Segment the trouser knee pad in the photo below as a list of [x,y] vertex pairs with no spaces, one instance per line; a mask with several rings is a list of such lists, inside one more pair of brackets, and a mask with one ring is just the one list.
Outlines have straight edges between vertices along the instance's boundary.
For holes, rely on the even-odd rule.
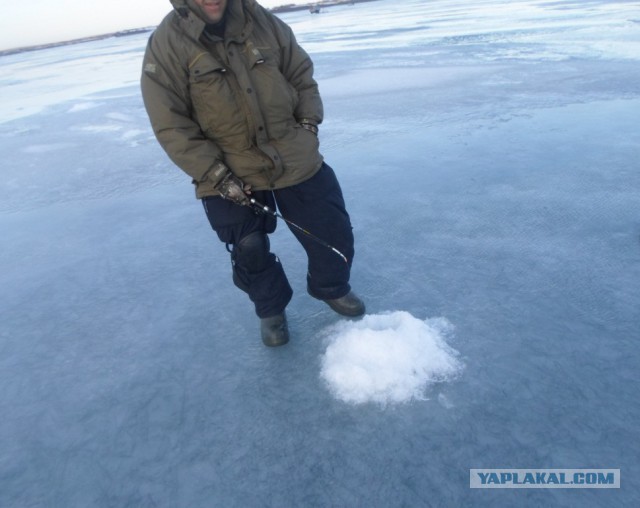
[[256,306],[256,313],[261,318],[274,316],[281,313],[291,299],[292,291],[280,262],[270,250],[270,244],[268,236],[261,232],[254,232],[242,238],[234,247],[231,255],[233,267],[233,281],[236,286],[247,293]]
[[253,232],[241,239],[233,248],[231,255],[233,270],[233,280],[236,286],[246,292],[250,293],[255,276],[268,269],[269,265],[273,263],[274,255],[269,252],[270,248],[270,244],[268,236],[261,232]]
[[267,268],[269,263],[269,257],[270,244],[268,236],[261,232],[253,232],[241,239],[234,247],[232,253],[232,259],[235,267],[252,274],[261,272]]

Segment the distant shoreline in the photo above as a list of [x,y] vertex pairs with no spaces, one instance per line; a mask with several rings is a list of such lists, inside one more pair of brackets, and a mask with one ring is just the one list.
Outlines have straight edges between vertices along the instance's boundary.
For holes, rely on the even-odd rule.
[[155,27],[147,27],[145,28],[139,28],[120,31],[110,33],[64,41],[56,42],[24,47],[15,48],[4,50],[0,50],[0,57],[26,52],[33,51],[88,42],[105,39],[113,37],[119,37],[154,31]]
[[[0,57],[26,52],[52,48],[106,39],[113,37],[119,37],[132,35],[154,31],[155,26],[151,27],[137,28],[109,33],[69,40],[15,48],[0,50]],[[268,9],[271,13],[283,13],[303,10],[307,10],[311,12],[313,8],[318,9],[316,12],[320,12],[324,8],[342,5],[348,5],[365,2],[375,1],[377,0],[326,0],[307,4],[287,4]]]
[[267,9],[271,12],[276,13],[289,12],[303,10],[307,10],[311,11],[314,8],[323,9],[321,8],[343,5],[348,5],[365,2],[376,1],[374,0],[322,0],[324,1],[313,2],[306,4],[289,4]]

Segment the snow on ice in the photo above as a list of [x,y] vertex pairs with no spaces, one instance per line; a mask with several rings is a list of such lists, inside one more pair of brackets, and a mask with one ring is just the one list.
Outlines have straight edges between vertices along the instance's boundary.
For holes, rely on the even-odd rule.
[[357,403],[374,402],[383,404],[425,399],[427,388],[432,384],[452,379],[460,372],[462,365],[457,357],[458,353],[447,345],[444,338],[452,331],[452,325],[444,319],[433,319],[422,321],[403,311],[380,314],[370,314],[357,321],[343,321],[334,325],[327,331],[329,344],[322,358],[321,375],[337,398],[346,402]]

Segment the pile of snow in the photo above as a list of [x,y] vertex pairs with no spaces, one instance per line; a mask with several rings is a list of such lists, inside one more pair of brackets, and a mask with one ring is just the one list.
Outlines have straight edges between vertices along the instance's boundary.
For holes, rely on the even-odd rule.
[[445,338],[454,327],[445,319],[441,318],[422,321],[403,311],[390,313],[369,315],[358,321],[342,321],[328,330],[329,344],[322,358],[321,376],[335,397],[349,403],[359,403],[374,402],[383,404],[404,402],[414,399],[424,399],[426,390],[431,384],[452,379],[462,370],[462,363],[457,359],[459,353],[446,344]]

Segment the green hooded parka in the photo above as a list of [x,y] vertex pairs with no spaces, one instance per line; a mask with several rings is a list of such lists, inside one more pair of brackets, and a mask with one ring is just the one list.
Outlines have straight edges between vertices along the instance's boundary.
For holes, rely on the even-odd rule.
[[313,65],[308,55],[298,44],[289,26],[252,0],[228,0],[225,22],[224,39],[205,32],[206,24],[189,5],[189,0],[171,0],[174,10],[163,20],[150,37],[144,58],[141,85],[143,100],[157,139],[174,163],[192,177],[198,198],[218,194],[213,187],[217,182],[211,170],[217,159],[224,162],[232,172],[255,190],[279,189],[302,182],[315,174],[323,163],[315,133],[299,126],[301,122],[319,125],[323,118],[323,108],[317,84],[313,77]]

